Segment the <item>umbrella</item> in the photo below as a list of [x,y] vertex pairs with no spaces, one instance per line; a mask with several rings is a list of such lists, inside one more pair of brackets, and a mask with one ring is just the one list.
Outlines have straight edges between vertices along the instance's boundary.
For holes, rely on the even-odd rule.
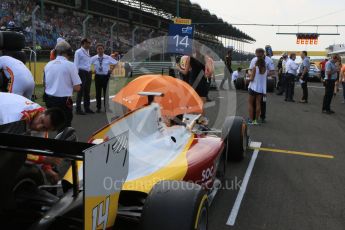
[[123,88],[120,91],[112,100],[125,106],[130,110],[134,110],[148,104],[148,98],[138,95],[139,92],[159,92],[165,95],[162,97],[155,97],[154,102],[159,103],[161,107],[161,113],[165,116],[175,116],[187,113],[202,113],[203,109],[203,103],[201,99],[192,87],[184,81],[169,76],[159,75],[145,75],[137,78],[130,82]]

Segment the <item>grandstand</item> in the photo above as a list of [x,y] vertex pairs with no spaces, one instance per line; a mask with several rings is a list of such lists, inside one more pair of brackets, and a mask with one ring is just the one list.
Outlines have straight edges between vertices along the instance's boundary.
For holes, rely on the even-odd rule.
[[[168,26],[176,15],[176,1],[152,0],[58,0],[53,1],[47,0],[36,1],[32,0],[4,0],[0,5],[0,27],[6,27],[11,22],[22,28],[28,46],[32,46],[33,42],[33,33],[31,15],[37,3],[41,6],[41,10],[37,14],[35,23],[37,43],[36,49],[41,53],[41,56],[54,47],[57,38],[62,36],[68,40],[75,50],[79,45],[79,42],[83,34],[83,22],[89,14],[93,17],[88,21],[86,33],[93,40],[93,45],[99,42],[103,43],[108,47],[107,52],[113,50],[121,52],[126,52],[132,47],[150,38],[166,35],[168,31]],[[256,41],[253,38],[229,24],[207,10],[202,8],[197,4],[190,3],[190,0],[180,0],[180,5],[179,16],[185,18],[191,18],[195,26],[195,38],[204,44],[212,48],[221,57],[225,56],[226,48],[222,41],[226,39],[234,41],[238,43],[251,43]],[[242,50],[235,46],[234,57],[235,60],[245,60],[250,58],[251,54],[246,53]],[[116,23],[114,34],[115,36],[111,39],[111,28],[115,21]],[[132,32],[135,27],[137,27],[133,41]]]

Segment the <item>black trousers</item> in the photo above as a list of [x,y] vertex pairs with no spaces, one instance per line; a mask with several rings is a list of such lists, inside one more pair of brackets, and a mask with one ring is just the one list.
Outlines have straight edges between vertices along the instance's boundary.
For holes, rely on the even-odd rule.
[[208,78],[207,81],[207,98],[210,90],[211,84],[212,79],[210,78]]
[[63,128],[70,127],[72,122],[73,116],[73,102],[71,97],[57,97],[49,95],[46,94],[45,99],[46,106],[47,108],[51,108],[56,107],[61,109],[64,113],[66,118],[66,122],[64,126],[58,131],[61,131],[65,129]]
[[90,108],[90,93],[92,78],[92,73],[84,70],[79,69],[79,76],[82,82],[81,89],[78,93],[77,96],[76,107],[76,111],[81,110],[81,103],[83,97],[84,106],[84,109],[87,110]]
[[225,81],[228,81],[228,85],[229,89],[232,89],[231,83],[232,73],[233,73],[232,69],[229,70],[226,66],[224,69],[224,75],[220,85],[220,89],[224,89],[223,88]]
[[263,96],[261,100],[261,111],[260,118],[264,120],[266,119],[266,108],[267,108],[266,104],[266,100],[267,96]]
[[301,84],[302,89],[303,93],[302,100],[308,101],[308,90],[307,81],[305,81],[305,82]]
[[97,109],[101,109],[101,102],[102,92],[103,90],[104,104],[104,106],[106,110],[109,106],[108,107],[109,97],[107,92],[109,77],[110,79],[110,75],[100,75],[96,74],[95,76],[95,80],[96,96]]
[[281,74],[280,78],[279,79],[278,86],[279,90],[277,94],[280,95],[282,95],[286,90],[286,74]]
[[335,82],[335,80],[325,80],[325,93],[323,101],[323,106],[322,110],[329,111],[331,110],[331,104],[334,92]]
[[291,74],[286,74],[286,86],[285,99],[288,100],[293,100],[294,93],[295,81],[295,76]]

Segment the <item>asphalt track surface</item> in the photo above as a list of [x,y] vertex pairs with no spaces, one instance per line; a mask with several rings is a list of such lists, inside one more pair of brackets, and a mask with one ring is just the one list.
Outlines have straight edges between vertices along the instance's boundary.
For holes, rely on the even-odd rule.
[[[269,94],[267,104],[267,123],[259,126],[249,127],[252,142],[259,142],[265,150],[259,150],[258,155],[249,178],[247,188],[239,205],[238,213],[232,227],[227,224],[230,214],[235,204],[239,191],[239,186],[235,186],[237,182],[242,183],[250,161],[254,150],[248,150],[245,160],[238,163],[230,163],[227,168],[227,186],[219,191],[210,208],[209,219],[209,230],[216,230],[231,229],[236,230],[285,230],[292,229],[315,230],[345,230],[345,224],[345,112],[345,105],[341,104],[342,98],[342,91],[333,99],[332,108],[336,113],[332,115],[321,114],[321,106],[324,91],[320,83],[311,83],[309,90],[309,104],[304,104],[285,102],[282,97],[274,94]],[[247,118],[247,91],[211,91],[210,96],[215,102],[208,103],[206,113],[215,128],[220,128],[225,116],[235,114]],[[86,141],[90,134],[108,122],[108,118],[104,113],[84,116],[75,115],[73,124],[81,141]],[[335,158],[312,157],[304,155],[309,153],[324,154]],[[296,85],[295,100],[300,99],[301,93],[300,87]],[[121,224],[118,229],[134,229],[134,226]],[[296,151],[299,155],[291,154],[287,151]]]

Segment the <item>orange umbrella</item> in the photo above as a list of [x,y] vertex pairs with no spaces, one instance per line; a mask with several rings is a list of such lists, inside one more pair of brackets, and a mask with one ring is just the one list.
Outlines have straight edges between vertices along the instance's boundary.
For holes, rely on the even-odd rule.
[[138,95],[139,92],[159,92],[165,95],[162,97],[155,97],[154,101],[160,104],[162,115],[169,116],[175,116],[186,113],[202,113],[203,109],[203,103],[201,99],[192,87],[184,81],[169,76],[159,75],[144,75],[135,79],[126,85],[112,100],[125,106],[130,110],[134,110],[148,104],[148,98]]

